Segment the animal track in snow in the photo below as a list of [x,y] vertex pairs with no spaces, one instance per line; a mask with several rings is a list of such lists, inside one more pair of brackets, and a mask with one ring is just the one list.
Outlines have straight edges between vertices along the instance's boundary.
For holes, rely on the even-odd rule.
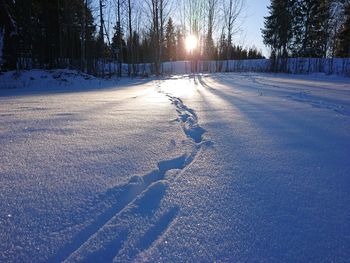
[[179,174],[183,172],[196,158],[203,145],[210,146],[212,143],[203,139],[203,135],[206,131],[198,124],[198,117],[194,111],[186,106],[180,98],[173,97],[169,94],[165,94],[175,106],[178,114],[178,120],[181,124],[182,129],[185,134],[191,141],[195,143],[191,152],[183,154],[175,158],[158,162],[156,169],[142,176],[132,176],[127,184],[110,189],[106,194],[107,198],[114,198],[111,206],[103,212],[92,222],[73,238],[70,243],[61,248],[56,255],[49,260],[49,262],[91,262],[102,261],[107,262],[123,260],[134,260],[139,254],[148,249],[158,240],[160,240],[175,219],[179,211],[177,205],[171,208],[159,215],[161,201],[165,194],[169,184],[173,182]]
[[168,94],[167,93],[167,97],[169,97],[170,101],[174,104],[179,115],[179,119],[181,122],[182,128],[184,132],[187,136],[188,137],[196,143],[198,143],[202,142],[203,138],[203,134],[205,133],[205,129],[202,128],[198,123],[198,118],[195,112],[184,104],[180,98],[173,97]]

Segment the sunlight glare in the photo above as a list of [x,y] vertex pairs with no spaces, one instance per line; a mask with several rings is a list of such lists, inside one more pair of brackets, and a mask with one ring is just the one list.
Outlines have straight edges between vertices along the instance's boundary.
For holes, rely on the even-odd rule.
[[196,48],[197,44],[197,38],[193,35],[189,35],[186,39],[186,48],[188,52],[190,52],[194,50]]

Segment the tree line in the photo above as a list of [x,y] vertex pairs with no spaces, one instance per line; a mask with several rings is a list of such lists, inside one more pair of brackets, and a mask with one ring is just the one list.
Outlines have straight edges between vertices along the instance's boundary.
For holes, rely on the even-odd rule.
[[264,43],[271,48],[271,58],[306,57],[320,58],[333,57],[350,57],[350,0],[272,0],[269,9],[269,15],[265,18],[264,27],[262,31]]
[[[193,55],[199,60],[250,59],[263,58],[262,53],[253,46],[247,48],[233,42],[233,35],[239,31],[238,21],[244,6],[244,0],[227,0],[223,1],[215,0],[202,1],[198,0],[187,1],[153,0],[138,1],[132,0],[54,0],[50,1],[38,0],[0,0],[0,32],[4,37],[2,69],[28,68],[33,67],[45,68],[68,67],[78,68],[85,72],[92,73],[105,62],[112,61],[119,63],[121,72],[121,63],[130,63],[129,74],[133,74],[135,70],[134,65],[140,63],[154,63],[156,72],[159,73],[161,61],[175,61],[192,59],[185,46],[187,35],[192,34],[198,38],[198,47]],[[220,22],[218,17],[224,15],[225,19]],[[222,34],[216,33],[219,27]],[[111,18],[111,10],[115,15]]]
[[[86,2],[75,0],[54,0],[50,1],[30,0],[0,0],[0,5],[2,10],[0,18],[5,38],[4,41],[3,67],[8,69],[23,68],[34,66],[49,68],[70,65],[84,69],[91,68],[94,66],[87,64],[92,62],[94,58],[98,57],[96,50],[98,50],[98,37],[96,37],[96,27],[91,10]],[[79,65],[74,64],[79,60]]]
[[[245,7],[245,0],[193,0],[189,1],[155,0],[138,1],[134,0],[54,0],[50,1],[38,0],[0,0],[0,33],[4,42],[2,46],[3,52],[2,69],[9,69],[35,67],[45,68],[66,67],[78,68],[85,72],[93,73],[107,61],[119,62],[119,73],[121,73],[121,63],[130,63],[129,74],[133,74],[135,70],[134,65],[141,63],[154,63],[156,73],[159,73],[161,62],[185,60],[193,58],[204,60],[250,59],[263,58],[262,53],[254,47],[246,48],[234,42],[233,37],[240,31],[239,20]],[[271,48],[271,58],[306,57],[322,58],[327,57],[350,57],[350,0],[270,0],[269,14],[266,18],[262,32],[265,44]],[[198,47],[191,56],[186,50],[185,39],[188,34],[195,35],[199,41]],[[110,11],[115,14],[111,20]]]
[[[9,69],[35,67],[44,68],[69,67],[80,69],[85,72],[93,73],[105,63],[111,61],[119,64],[119,71],[121,75],[121,63],[130,64],[129,75],[135,74],[135,65],[141,63],[153,63],[155,72],[159,74],[161,62],[193,59],[206,60],[250,59],[263,58],[262,52],[253,47],[247,47],[235,43],[234,36],[240,32],[240,22],[245,6],[245,0],[182,0],[178,1],[168,0],[54,0],[50,1],[38,0],[0,0],[0,33],[3,44],[2,69]],[[271,58],[306,57],[350,57],[350,0],[271,0],[267,17],[262,32],[265,44],[271,48]],[[198,46],[191,55],[186,49],[186,37],[190,34],[198,38]]]

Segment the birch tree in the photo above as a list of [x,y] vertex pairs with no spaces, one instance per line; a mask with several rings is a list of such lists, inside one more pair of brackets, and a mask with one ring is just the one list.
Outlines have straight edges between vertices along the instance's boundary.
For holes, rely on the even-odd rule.
[[226,51],[227,59],[228,60],[230,59],[231,55],[232,39],[234,34],[236,34],[239,30],[238,20],[243,11],[243,9],[245,5],[245,0],[226,0],[224,3],[224,9],[223,11],[225,19],[225,24],[227,31],[227,48],[228,50]]

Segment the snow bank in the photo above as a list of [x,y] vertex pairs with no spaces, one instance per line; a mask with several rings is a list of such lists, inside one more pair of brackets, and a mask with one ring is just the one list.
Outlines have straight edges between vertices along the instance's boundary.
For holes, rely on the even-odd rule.
[[[296,74],[305,74],[320,73],[341,75],[346,76],[350,76],[350,59],[346,58],[291,58],[287,60],[279,60],[275,65],[275,69],[273,66],[273,61],[269,59],[233,60],[223,61],[198,61],[196,67],[194,65],[191,61],[186,61],[164,62],[161,66],[161,72],[166,75],[183,74],[189,74],[195,72],[211,73],[218,72],[268,72],[275,71]],[[136,70],[140,75],[144,72],[150,73],[154,72],[154,68],[152,68],[152,64],[141,64],[136,66]]]
[[73,88],[71,87],[90,88],[102,87],[110,84],[116,80],[105,80],[96,78],[90,75],[79,72],[74,70],[62,69],[56,70],[37,70],[15,71],[10,71],[0,74],[0,89],[28,88],[48,89],[54,89],[59,88],[66,87]]
[[[176,75],[196,73],[237,72],[255,72],[260,73],[279,72],[295,74],[304,74],[323,73],[329,75],[333,75],[350,76],[350,58],[290,58],[286,60],[283,59],[276,61],[269,59],[230,60],[212,61],[199,61],[195,62],[189,61],[162,62],[160,66],[160,73],[164,75]],[[156,69],[154,63],[143,63],[131,65],[132,64],[122,63],[122,76],[128,76],[130,71],[139,76],[148,76],[156,73]],[[96,61],[93,68],[96,75],[109,77],[118,75],[120,64],[116,61]],[[34,66],[30,58],[19,58],[17,64],[18,68],[31,70]],[[62,67],[69,67],[70,61],[62,59],[58,64]],[[73,65],[80,68],[80,61],[74,61]],[[1,33],[0,35],[0,49],[1,47]],[[1,64],[1,51],[0,53],[0,66]]]
[[342,58],[328,58],[324,59],[314,58],[290,58],[287,62],[287,72],[295,74],[300,74],[321,73],[332,74],[350,76],[350,59]]

